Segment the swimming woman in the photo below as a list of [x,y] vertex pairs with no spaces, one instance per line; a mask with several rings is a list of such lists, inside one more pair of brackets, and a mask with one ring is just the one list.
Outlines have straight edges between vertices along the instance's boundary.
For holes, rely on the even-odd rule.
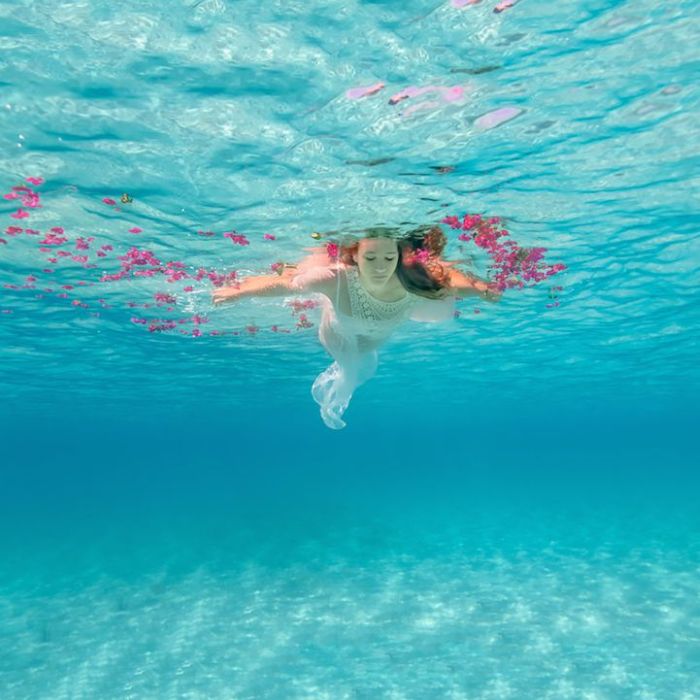
[[454,268],[454,264],[441,259],[446,240],[440,228],[435,226],[398,238],[391,237],[385,228],[372,231],[359,240],[338,246],[333,258],[322,248],[296,265],[286,266],[282,274],[248,277],[235,286],[221,287],[213,292],[213,302],[217,305],[248,297],[283,296],[296,293],[319,294],[322,308],[318,339],[335,361],[314,382],[311,395],[319,405],[322,418],[328,427],[338,429],[346,427],[342,417],[356,388],[374,375],[377,365],[377,350],[390,336],[394,329],[407,319],[426,322],[442,321],[453,317],[454,298],[475,295],[490,301],[498,301],[501,294],[495,286],[473,275],[465,274]]

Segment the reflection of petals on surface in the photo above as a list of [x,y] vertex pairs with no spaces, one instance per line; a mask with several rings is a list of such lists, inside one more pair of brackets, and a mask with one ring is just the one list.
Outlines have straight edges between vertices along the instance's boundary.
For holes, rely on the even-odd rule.
[[438,108],[441,104],[437,101],[427,101],[412,105],[409,107],[401,114],[405,118],[421,110]]
[[443,86],[429,85],[422,87],[411,86],[393,95],[389,100],[389,104],[394,105],[408,98],[415,97],[432,92],[439,92],[445,101],[450,102],[461,100],[464,96],[465,91],[463,86],[458,85],[450,87]]
[[494,8],[493,12],[498,13],[502,12],[507,9],[514,6],[518,0],[503,0],[497,4]]
[[393,105],[398,103],[403,100],[420,94],[426,90],[426,88],[421,89],[415,86],[410,86],[392,96],[389,100],[389,104]]
[[522,109],[511,107],[505,107],[493,111],[479,117],[475,122],[476,126],[482,129],[488,129],[493,128],[517,116],[522,113]]
[[346,93],[346,97],[349,99],[358,99],[375,94],[385,87],[384,83],[379,82],[373,85],[365,87],[358,87],[349,89]]
[[482,0],[451,0],[451,6],[457,8],[461,8],[467,6],[479,4]]
[[458,85],[443,90],[442,96],[445,101],[451,102],[459,100],[464,96],[464,88]]

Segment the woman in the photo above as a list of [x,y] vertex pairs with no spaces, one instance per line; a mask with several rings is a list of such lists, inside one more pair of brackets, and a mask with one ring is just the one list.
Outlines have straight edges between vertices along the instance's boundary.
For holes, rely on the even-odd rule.
[[281,275],[248,277],[236,286],[218,288],[213,294],[213,303],[221,304],[252,296],[282,296],[294,293],[321,294],[322,313],[318,339],[335,361],[313,382],[312,395],[321,408],[321,416],[328,427],[338,429],[346,427],[342,417],[356,388],[374,375],[377,365],[377,349],[388,339],[395,328],[407,319],[428,322],[442,321],[452,317],[455,298],[476,294],[493,302],[500,298],[500,293],[494,286],[475,276],[465,275],[440,258],[446,241],[441,229],[437,226],[418,230],[398,239],[390,236],[386,229],[376,229],[360,240],[338,247],[336,257],[317,251],[296,266],[288,266]]

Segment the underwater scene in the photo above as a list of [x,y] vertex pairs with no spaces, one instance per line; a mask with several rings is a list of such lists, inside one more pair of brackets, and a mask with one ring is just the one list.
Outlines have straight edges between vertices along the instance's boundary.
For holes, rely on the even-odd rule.
[[0,4],[0,646],[0,700],[234,699],[415,700],[694,700],[700,697],[700,482],[697,437],[700,414],[700,203],[697,58],[698,3],[643,0],[356,0],[352,2],[169,0],[165,3],[23,0]]

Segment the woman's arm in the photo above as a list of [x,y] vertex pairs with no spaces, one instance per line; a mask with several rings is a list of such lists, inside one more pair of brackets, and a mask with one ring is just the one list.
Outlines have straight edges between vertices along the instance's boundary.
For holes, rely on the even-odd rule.
[[218,305],[249,297],[262,297],[285,296],[297,293],[322,293],[331,297],[335,289],[335,271],[329,269],[314,271],[314,274],[296,274],[296,269],[285,269],[282,275],[266,275],[249,277],[244,279],[237,285],[222,287],[215,290],[212,295],[213,304]]
[[275,274],[269,275],[249,277],[243,280],[237,285],[221,287],[215,290],[212,295],[212,300],[215,305],[232,302],[242,298],[250,297],[271,296],[283,296],[291,293],[291,278]]
[[446,266],[449,278],[449,287],[453,294],[460,298],[477,295],[487,301],[496,302],[500,300],[502,293],[495,285],[470,273],[463,273],[455,268],[450,266]]

